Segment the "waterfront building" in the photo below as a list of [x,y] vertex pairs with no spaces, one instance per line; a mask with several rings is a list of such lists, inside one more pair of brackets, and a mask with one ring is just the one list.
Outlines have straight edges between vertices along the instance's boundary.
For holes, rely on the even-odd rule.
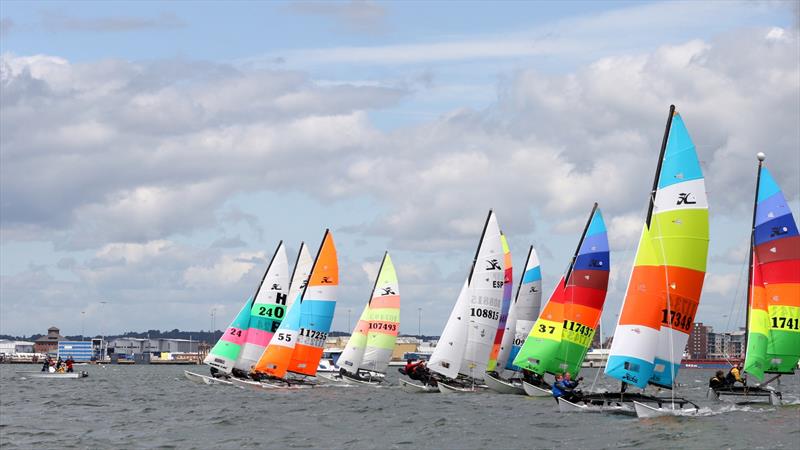
[[712,327],[704,325],[702,322],[697,322],[693,324],[687,345],[686,351],[691,359],[707,359],[709,354],[709,333],[713,332]]
[[195,340],[159,338],[158,339],[132,338],[124,337],[126,338],[116,338],[108,343],[108,349],[109,353],[118,355],[122,354],[127,355],[163,353],[198,353],[200,342]]
[[0,354],[9,355],[13,355],[19,353],[34,353],[34,342],[22,341],[0,340]]
[[94,358],[96,358],[95,352],[91,341],[58,341],[58,356],[64,360],[70,357],[77,362],[86,362],[90,361]]
[[34,351],[37,353],[50,353],[55,354],[58,350],[58,342],[66,339],[58,333],[60,333],[60,329],[54,326],[49,328],[46,336],[43,336],[36,340],[34,344]]

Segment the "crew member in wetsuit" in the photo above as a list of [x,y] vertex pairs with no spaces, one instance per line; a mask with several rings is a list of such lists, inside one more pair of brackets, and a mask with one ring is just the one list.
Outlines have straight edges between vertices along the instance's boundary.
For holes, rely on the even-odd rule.
[[709,380],[709,387],[713,389],[717,389],[722,388],[727,386],[725,379],[723,370],[719,370],[714,374],[716,375]]
[[563,397],[567,400],[574,403],[575,401],[579,400],[582,395],[580,391],[576,391],[579,382],[583,380],[583,377],[579,377],[578,379],[574,380],[571,379],[571,375],[569,372],[565,372],[562,380],[562,384],[564,392]]
[[552,384],[551,391],[556,403],[558,403],[558,398],[564,396],[565,392],[565,388],[563,382],[564,379],[561,373],[555,375],[555,382]]
[[45,358],[41,371],[44,372],[48,372],[50,367],[51,363],[50,357],[49,356]]
[[73,371],[74,360],[73,359],[71,356],[69,356],[65,363],[66,367],[66,372],[68,373],[72,373]]
[[733,386],[737,382],[741,383],[744,386],[746,386],[746,378],[741,376],[742,364],[740,363],[733,367],[732,367],[727,375],[725,380],[728,385]]

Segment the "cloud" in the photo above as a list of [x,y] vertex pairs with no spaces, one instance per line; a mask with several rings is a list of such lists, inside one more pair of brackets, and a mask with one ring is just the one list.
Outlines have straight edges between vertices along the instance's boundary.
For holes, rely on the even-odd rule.
[[295,1],[286,6],[287,10],[297,14],[317,16],[330,18],[341,27],[351,31],[373,33],[383,31],[386,25],[384,21],[386,14],[386,9],[380,3],[370,0],[352,0],[339,2],[317,1]]
[[48,11],[41,14],[42,26],[49,31],[66,32],[126,32],[146,30],[173,29],[185,27],[185,23],[173,13],[162,13],[155,17],[114,16],[110,17],[98,17],[88,18],[71,16],[62,12]]

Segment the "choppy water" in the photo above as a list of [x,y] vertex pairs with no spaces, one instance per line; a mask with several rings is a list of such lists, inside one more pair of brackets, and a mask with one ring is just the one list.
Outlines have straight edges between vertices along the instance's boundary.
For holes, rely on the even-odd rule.
[[[19,379],[16,370],[36,370],[39,366],[0,365],[0,448],[154,448],[401,448],[667,448],[800,448],[800,375],[784,377],[781,387],[788,406],[737,406],[705,400],[706,383],[713,370],[682,370],[678,381],[687,385],[680,393],[702,405],[702,416],[689,418],[671,417],[644,420],[618,415],[584,414],[559,414],[554,400],[486,393],[474,394],[409,394],[396,387],[341,387],[288,391],[253,392],[229,386],[207,386],[194,384],[182,377],[185,368],[206,374],[204,366],[79,366],[91,374],[84,380],[49,380]],[[596,370],[584,370],[582,374],[590,384]]]

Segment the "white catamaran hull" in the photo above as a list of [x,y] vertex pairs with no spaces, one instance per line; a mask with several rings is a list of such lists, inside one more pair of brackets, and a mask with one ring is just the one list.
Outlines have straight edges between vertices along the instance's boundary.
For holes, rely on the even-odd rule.
[[560,413],[588,412],[589,413],[634,413],[633,409],[629,406],[623,404],[621,405],[589,405],[582,403],[578,404],[570,402],[562,398],[558,398],[558,405]]
[[495,377],[487,372],[484,378],[484,382],[489,389],[497,393],[504,394],[511,394],[524,395],[525,391],[521,384],[507,381]]
[[439,391],[437,387],[425,384],[420,384],[409,381],[401,378],[399,381],[402,389],[407,392],[412,393],[438,393]]
[[60,379],[78,379],[87,377],[88,375],[85,371],[79,372],[64,373],[48,372],[26,371],[15,372],[20,376],[27,378]]
[[446,384],[442,382],[438,382],[438,386],[439,392],[444,394],[451,393],[470,393],[477,392],[487,387],[486,386],[476,385],[472,385],[468,387],[458,387]]
[[655,407],[635,401],[633,401],[634,407],[637,417],[642,418],[650,418],[666,416],[686,416],[697,415],[698,409],[693,407],[689,408],[685,408],[675,407],[675,404],[665,405],[665,407]]
[[184,371],[184,374],[187,379],[198,384],[211,385],[217,384],[224,385],[231,385],[232,382],[224,379],[216,378],[209,376],[198,374],[188,371]]
[[525,394],[529,396],[536,397],[548,397],[552,395],[551,391],[531,384],[523,381],[522,386]]

